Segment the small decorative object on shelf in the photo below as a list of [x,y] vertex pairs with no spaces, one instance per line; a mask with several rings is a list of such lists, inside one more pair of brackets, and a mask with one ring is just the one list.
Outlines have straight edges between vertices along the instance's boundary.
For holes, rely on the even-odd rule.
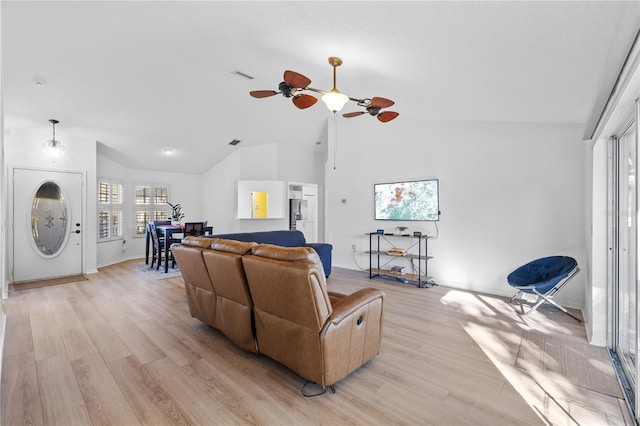
[[384,229],[377,229],[377,234],[384,234]]
[[170,219],[174,222],[180,222],[180,220],[184,218],[185,214],[180,210],[182,209],[181,204],[172,204],[168,202],[167,201],[168,206],[169,204],[172,210]]
[[421,231],[414,231],[413,234],[414,237],[418,237],[422,236],[422,235]]
[[394,247],[387,249],[387,253],[391,255],[400,256],[404,255],[404,250],[400,248]]
[[397,227],[396,228],[397,232],[396,235],[404,235],[404,231],[408,229],[408,227],[406,226],[399,226]]
[[404,267],[403,266],[395,265],[390,268],[390,272],[392,273],[399,274],[404,274],[403,269],[404,271]]

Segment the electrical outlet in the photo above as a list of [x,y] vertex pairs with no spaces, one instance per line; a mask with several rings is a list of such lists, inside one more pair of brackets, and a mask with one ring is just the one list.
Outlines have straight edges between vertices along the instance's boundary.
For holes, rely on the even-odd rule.
[[356,246],[354,243],[352,246],[352,252],[356,252]]

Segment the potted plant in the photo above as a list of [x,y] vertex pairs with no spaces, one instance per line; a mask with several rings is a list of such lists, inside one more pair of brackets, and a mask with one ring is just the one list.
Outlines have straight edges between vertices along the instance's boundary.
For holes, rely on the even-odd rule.
[[185,215],[181,210],[182,209],[181,204],[172,204],[168,202],[166,203],[170,206],[172,210],[170,218],[171,218],[172,222],[173,223],[178,225],[182,218],[183,219]]
[[407,226],[399,226],[395,228],[398,230],[397,235],[403,235],[405,230],[409,229],[408,228]]

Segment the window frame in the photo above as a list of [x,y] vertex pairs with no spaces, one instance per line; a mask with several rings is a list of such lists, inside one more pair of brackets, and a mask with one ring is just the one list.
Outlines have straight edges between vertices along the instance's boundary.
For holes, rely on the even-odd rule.
[[[171,189],[169,184],[139,182],[134,184],[133,197],[133,234],[134,238],[142,238],[146,236],[146,225],[149,221],[162,220],[170,220],[171,209],[167,203],[169,199]],[[139,188],[147,188],[149,192],[143,196],[144,201],[148,198],[149,202],[139,203]],[[148,214],[140,221],[138,215],[143,212],[148,212]],[[160,194],[160,201],[157,200],[159,195],[158,191],[164,191],[164,194]],[[163,217],[162,213],[166,213],[166,217]]]
[[[97,187],[97,241],[99,243],[122,240],[124,239],[125,205],[124,201],[125,197],[125,185],[121,180],[109,178],[98,178]],[[101,223],[103,219],[103,213],[107,213],[108,217],[107,229],[108,237],[101,237],[101,231],[102,227]],[[107,202],[103,201],[101,196],[103,193],[101,186],[104,184],[108,185]],[[114,203],[114,186],[118,186],[119,196]],[[113,222],[114,214],[117,214],[119,222],[116,223],[115,227]],[[116,236],[113,233],[116,226],[118,230]]]

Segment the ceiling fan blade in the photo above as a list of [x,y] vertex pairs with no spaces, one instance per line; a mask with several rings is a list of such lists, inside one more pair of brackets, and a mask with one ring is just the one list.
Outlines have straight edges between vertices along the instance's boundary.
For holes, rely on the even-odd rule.
[[304,109],[309,107],[313,105],[317,102],[317,98],[314,97],[306,94],[301,94],[294,97],[293,98],[293,103],[300,109]]
[[394,119],[399,116],[399,113],[392,111],[382,111],[384,112],[380,112],[377,116],[378,120],[384,123],[385,123]]
[[271,90],[258,90],[256,91],[251,91],[250,94],[252,97],[259,98],[269,97],[278,94],[278,92]]
[[395,102],[391,100],[384,98],[379,97],[375,97],[371,99],[370,106],[372,106],[382,108],[386,108],[392,106]]
[[288,70],[284,72],[284,80],[287,84],[296,88],[305,88],[311,84],[311,80],[305,76],[293,71]]
[[362,111],[358,111],[356,112],[352,112],[343,114],[343,117],[350,118],[365,114],[366,113]]

